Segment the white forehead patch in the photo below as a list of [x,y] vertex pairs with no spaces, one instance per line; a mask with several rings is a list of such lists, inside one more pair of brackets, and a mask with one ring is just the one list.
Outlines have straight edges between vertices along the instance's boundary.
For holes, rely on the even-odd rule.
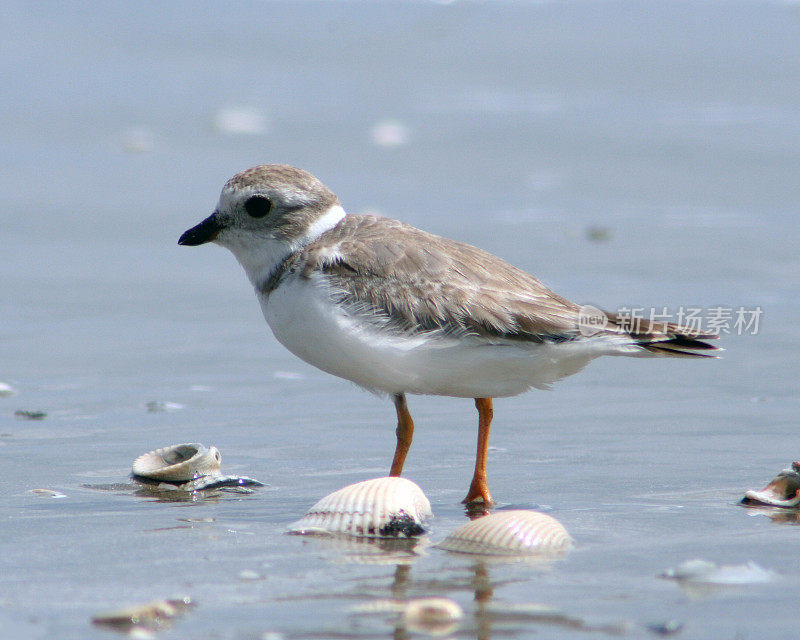
[[247,197],[255,193],[256,189],[251,186],[243,187],[238,188],[226,185],[221,192],[217,207],[217,211],[228,211],[238,202]]

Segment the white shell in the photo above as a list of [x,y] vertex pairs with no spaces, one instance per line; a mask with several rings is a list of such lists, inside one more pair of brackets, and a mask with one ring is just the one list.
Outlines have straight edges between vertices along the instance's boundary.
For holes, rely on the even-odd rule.
[[520,510],[496,511],[461,526],[449,534],[445,540],[437,546],[446,550],[465,553],[492,555],[518,555],[556,553],[565,551],[572,546],[572,540],[563,525],[551,516],[539,512]]
[[350,611],[360,614],[398,614],[406,630],[411,632],[433,636],[440,636],[449,634],[457,630],[464,615],[462,607],[455,601],[449,598],[441,597],[421,597],[405,601],[394,599],[373,600],[369,602],[352,607]]
[[418,485],[407,479],[398,477],[382,477],[349,485],[323,498],[312,507],[302,519],[290,526],[290,533],[311,534],[343,534],[361,537],[410,537],[423,533],[422,522],[432,516],[430,503]]
[[191,480],[197,477],[215,474],[219,472],[221,463],[221,455],[216,447],[207,448],[199,443],[184,443],[161,448],[141,455],[134,461],[132,471],[134,476],[164,481],[180,482]]
[[449,634],[455,631],[464,615],[463,608],[456,602],[448,598],[440,597],[427,597],[412,599],[405,603],[402,610],[402,618],[407,630],[411,632],[436,636]]
[[0,397],[12,397],[18,393],[15,389],[6,383],[0,381]]

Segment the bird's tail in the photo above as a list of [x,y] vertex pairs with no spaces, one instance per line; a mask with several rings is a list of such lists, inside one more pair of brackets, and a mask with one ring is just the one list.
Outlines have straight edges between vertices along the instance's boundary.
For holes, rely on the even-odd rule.
[[650,321],[639,318],[632,318],[611,312],[603,312],[607,315],[610,325],[622,330],[633,338],[636,344],[654,355],[676,357],[716,357],[721,349],[706,341],[718,339],[718,334],[704,332],[693,328],[672,323]]

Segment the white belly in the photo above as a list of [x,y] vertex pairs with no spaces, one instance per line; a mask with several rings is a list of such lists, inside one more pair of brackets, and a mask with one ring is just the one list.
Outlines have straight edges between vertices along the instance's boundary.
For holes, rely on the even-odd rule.
[[367,389],[389,393],[427,394],[460,397],[496,397],[516,395],[532,387],[546,388],[550,383],[578,371],[594,358],[609,352],[609,346],[586,340],[556,344],[518,343],[491,344],[477,338],[433,337],[429,335],[402,337],[383,331],[373,323],[364,323],[335,306],[330,300],[325,284],[318,278],[310,280],[294,277],[281,284],[269,297],[259,296],[264,316],[277,339],[295,355],[320,369],[353,382]]

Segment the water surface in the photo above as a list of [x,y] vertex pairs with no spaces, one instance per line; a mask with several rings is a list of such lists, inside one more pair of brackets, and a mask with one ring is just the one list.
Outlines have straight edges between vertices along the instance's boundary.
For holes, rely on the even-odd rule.
[[[691,638],[761,638],[794,636],[800,572],[797,529],[736,506],[745,489],[759,488],[796,457],[798,273],[800,12],[792,2],[690,3],[240,3],[230,9],[211,3],[67,5],[6,2],[0,24],[3,75],[0,244],[0,379],[20,392],[0,401],[2,533],[0,627],[8,638],[103,638],[114,633],[91,625],[92,615],[148,600],[189,595],[197,604],[159,638],[260,638],[407,637],[390,614],[360,615],[351,609],[384,598],[442,594],[458,601],[468,614],[454,637],[650,637],[648,626],[677,620]],[[501,506],[545,509],[565,524],[578,545],[566,559],[547,565],[478,562],[424,546],[404,555],[372,545],[347,547],[282,534],[318,498],[349,483],[387,473],[393,449],[394,415],[391,403],[306,366],[280,347],[268,332],[245,276],[231,255],[216,247],[178,248],[179,234],[211,212],[222,183],[235,172],[262,162],[289,162],[318,174],[352,212],[376,211],[495,252],[577,301],[607,308],[764,308],[757,334],[723,335],[724,358],[714,361],[606,359],[546,391],[497,402],[489,462],[490,487]],[[428,541],[435,542],[465,520],[461,505],[473,464],[477,421],[471,401],[412,397],[409,402],[418,427],[404,473],[425,489],[436,515]],[[226,472],[252,475],[270,485],[252,494],[174,503],[137,495],[126,484],[131,461],[145,450],[191,440],[219,447]],[[778,575],[771,583],[689,594],[657,574],[694,557],[732,565],[752,560]],[[565,616],[509,615],[509,607],[533,604],[554,607]],[[245,133],[231,133],[222,109],[245,108]],[[374,128],[389,121],[400,134],[375,140]],[[179,411],[148,412],[151,401],[178,403]],[[43,421],[18,420],[17,410],[46,411]],[[40,487],[67,497],[30,493]]]

